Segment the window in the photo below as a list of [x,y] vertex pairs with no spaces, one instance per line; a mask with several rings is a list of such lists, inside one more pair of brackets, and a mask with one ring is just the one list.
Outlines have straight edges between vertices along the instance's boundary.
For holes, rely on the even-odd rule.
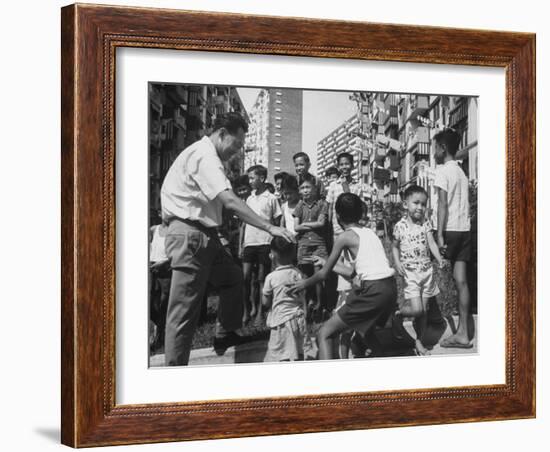
[[276,167],[275,165],[274,170],[279,171],[281,170],[281,168],[277,166]]
[[282,135],[279,133],[275,133],[276,138],[277,137],[280,137]]
[[274,126],[277,127],[275,128],[281,129],[281,125],[278,124]]
[[276,93],[277,96],[282,96],[282,92],[278,91]]
[[274,157],[274,161],[276,162],[280,162],[281,160],[281,159],[276,157],[275,159]]
[[277,99],[276,102],[277,104],[281,104],[283,102],[281,100]]
[[276,116],[275,119],[280,121],[281,119],[282,121],[282,117],[278,116]]
[[280,154],[281,152],[281,150],[277,149],[274,151],[276,154]]
[[275,141],[276,146],[277,145],[281,145],[281,142],[279,141]]
[[283,110],[280,108],[276,108],[275,110],[276,112],[280,112]]

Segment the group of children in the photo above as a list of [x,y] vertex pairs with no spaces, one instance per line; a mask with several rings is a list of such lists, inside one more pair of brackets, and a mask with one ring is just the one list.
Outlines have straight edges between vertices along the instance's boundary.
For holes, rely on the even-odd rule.
[[[323,285],[334,273],[339,276],[337,304],[330,317],[322,325],[317,334],[318,359],[348,358],[350,347],[354,355],[364,356],[370,344],[377,342],[374,336],[375,327],[384,325],[390,320],[399,326],[405,318],[413,318],[416,336],[414,349],[417,355],[426,355],[430,353],[425,343],[429,304],[440,292],[435,278],[432,257],[441,268],[450,263],[459,296],[459,324],[456,333],[440,342],[441,347],[470,348],[472,343],[467,331],[469,293],[465,275],[467,263],[470,258],[468,180],[454,158],[460,142],[458,134],[450,128],[434,136],[438,167],[434,183],[437,196],[437,227],[427,217],[428,192],[420,186],[411,185],[403,192],[404,216],[394,227],[392,246],[393,268],[390,263],[381,240],[373,230],[365,226],[365,206],[359,195],[360,185],[352,179],[353,157],[345,152],[336,159],[338,167],[328,171],[329,186],[326,192],[319,181],[309,174],[309,159],[302,154],[295,155],[297,178],[285,175],[276,185],[283,200],[281,209],[272,201],[271,219],[287,227],[297,235],[297,246],[275,237],[264,250],[273,263],[272,272],[267,274],[261,289],[263,307],[269,310],[267,325],[271,330],[268,351],[271,360],[298,360],[310,356],[312,344],[306,328],[308,305],[306,296],[308,289],[316,288],[316,306],[322,301]],[[404,280],[404,301],[398,305],[396,271]],[[308,277],[304,276],[303,264],[313,265],[315,271]]]
[[[465,273],[470,256],[469,228],[468,180],[454,159],[459,143],[458,133],[447,129],[434,136],[438,166],[434,183],[437,194],[437,226],[427,218],[428,193],[420,186],[410,185],[402,195],[406,215],[394,226],[392,248],[393,267],[376,232],[366,226],[366,205],[360,198],[361,184],[352,178],[354,158],[346,151],[337,156],[336,166],[326,171],[328,186],[309,172],[311,159],[303,152],[293,155],[295,174],[279,173],[274,176],[275,187],[267,183],[267,168],[256,164],[233,183],[233,189],[254,212],[275,225],[285,227],[295,235],[296,243],[286,242],[250,225],[237,224],[236,233],[226,241],[232,255],[242,263],[245,288],[243,325],[252,319],[261,321],[267,310],[266,324],[270,328],[269,359],[274,361],[299,360],[314,356],[313,346],[307,330],[307,321],[310,315],[316,315],[324,321],[317,335],[318,359],[347,358],[351,350],[354,356],[363,356],[373,342],[375,326],[384,326],[391,317],[392,323],[399,326],[404,318],[413,318],[416,333],[415,350],[418,355],[430,354],[423,338],[428,326],[428,303],[439,294],[432,263],[432,256],[442,268],[447,261],[451,263],[459,297],[459,325],[455,334],[441,342],[441,346],[468,348],[472,346],[467,330],[469,294]],[[404,302],[397,306],[396,272],[405,279]],[[152,232],[153,240],[160,241],[160,228]],[[230,213],[224,225],[229,225],[235,220]],[[328,300],[334,291],[335,303]],[[161,262],[164,256],[155,256]]]

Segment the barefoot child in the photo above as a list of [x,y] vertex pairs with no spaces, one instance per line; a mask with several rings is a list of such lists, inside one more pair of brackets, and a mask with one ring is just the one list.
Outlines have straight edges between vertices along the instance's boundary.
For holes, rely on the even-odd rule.
[[443,262],[433,236],[431,223],[427,221],[425,216],[428,197],[427,193],[421,186],[412,185],[405,190],[403,197],[406,214],[394,227],[392,249],[395,266],[399,274],[404,277],[405,283],[404,295],[405,301],[403,305],[395,314],[399,317],[415,317],[417,336],[415,340],[415,347],[417,355],[425,355],[430,354],[423,343],[423,339],[427,324],[428,299],[439,294],[439,289],[435,281],[429,250],[433,254],[441,267]]
[[268,345],[268,361],[286,361],[303,360],[306,355],[311,354],[312,346],[307,330],[305,316],[305,298],[303,293],[291,295],[287,284],[296,282],[303,279],[302,273],[293,265],[295,254],[295,245],[281,238],[274,238],[271,242],[271,253],[274,269],[265,279],[262,302],[265,308],[270,310],[268,314],[266,323],[270,330],[270,337]]
[[455,334],[443,340],[440,345],[449,348],[469,348],[473,347],[468,334],[468,320],[470,304],[470,296],[467,278],[467,266],[471,256],[470,222],[469,209],[469,187],[467,177],[456,160],[456,156],[460,142],[460,135],[452,129],[445,129],[434,136],[436,163],[441,164],[436,170],[434,185],[437,189],[438,202],[437,207],[437,243],[442,253],[451,263],[459,300],[459,324]]
[[[250,317],[260,322],[262,314],[262,306],[259,299],[261,295],[265,276],[270,270],[271,263],[269,258],[270,244],[272,237],[268,232],[247,224],[244,231],[244,239],[242,261],[243,259],[243,272],[245,288],[243,323],[247,322]],[[269,191],[266,183],[267,175],[267,169],[259,164],[248,169],[247,173],[252,192],[246,201],[247,205],[259,216],[274,225],[279,225],[282,213],[276,197]],[[258,298],[251,287],[253,266],[257,266]],[[249,301],[251,306],[249,311]]]
[[358,285],[354,286],[343,303],[329,319],[322,326],[317,336],[320,360],[337,358],[335,341],[340,333],[348,329],[354,330],[367,339],[372,335],[375,324],[383,324],[395,310],[397,294],[396,282],[394,276],[394,270],[390,267],[381,241],[372,230],[359,225],[362,215],[362,202],[358,195],[343,192],[336,201],[335,208],[338,221],[344,230],[335,241],[331,254],[322,269],[306,280],[294,283],[291,287],[292,291],[299,292],[326,279],[332,270],[348,277],[352,275],[336,263],[343,251],[349,253],[354,265]]
[[[326,259],[328,255],[326,241],[327,232],[328,204],[323,199],[319,199],[318,194],[313,177],[308,175],[304,177],[299,187],[301,198],[293,213],[294,219],[294,229],[297,234],[298,248],[298,264],[301,270],[307,274],[311,274],[312,265],[315,272],[321,268],[314,266],[313,257],[316,256]],[[314,302],[310,302],[308,307],[317,314],[321,314],[323,291],[323,285],[320,281],[315,287],[316,298]]]

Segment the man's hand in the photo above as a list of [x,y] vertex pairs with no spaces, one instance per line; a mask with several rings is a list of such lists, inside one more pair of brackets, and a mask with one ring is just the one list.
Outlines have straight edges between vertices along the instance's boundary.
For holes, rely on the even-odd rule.
[[322,267],[325,265],[326,261],[327,260],[319,256],[312,256],[313,265],[316,266]]
[[304,279],[293,284],[287,285],[289,297],[290,296],[294,296],[298,293],[305,290],[306,288]]
[[288,241],[292,243],[296,243],[295,235],[287,229],[272,225],[269,229],[269,233],[273,236],[281,237]]
[[154,272],[159,270],[164,266],[167,264],[168,260],[161,260],[163,261],[159,261],[151,263],[150,268],[150,270]]

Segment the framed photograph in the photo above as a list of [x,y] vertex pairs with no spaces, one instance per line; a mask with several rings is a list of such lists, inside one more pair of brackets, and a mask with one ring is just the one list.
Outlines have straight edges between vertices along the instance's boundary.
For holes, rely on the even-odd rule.
[[128,444],[535,417],[535,38],[533,34],[75,4],[62,9],[62,443],[75,447]]

